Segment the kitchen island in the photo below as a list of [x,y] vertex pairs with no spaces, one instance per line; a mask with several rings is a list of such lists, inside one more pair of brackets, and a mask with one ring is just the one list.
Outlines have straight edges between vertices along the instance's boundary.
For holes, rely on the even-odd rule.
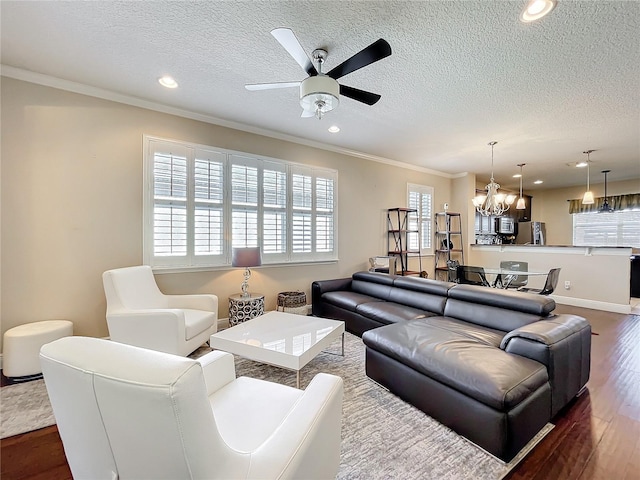
[[[499,267],[501,261],[519,261],[528,262],[529,270],[544,271],[558,267],[562,269],[556,289],[551,296],[559,304],[576,306],[619,313],[627,313],[631,312],[630,287],[630,258],[632,254],[632,247],[589,247],[554,245],[471,245],[468,264],[490,268]],[[545,280],[544,276],[530,278],[528,287],[541,288]]]

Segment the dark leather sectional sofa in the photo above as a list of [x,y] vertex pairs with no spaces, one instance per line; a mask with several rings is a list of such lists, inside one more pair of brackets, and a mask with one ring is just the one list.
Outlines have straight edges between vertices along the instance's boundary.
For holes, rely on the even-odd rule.
[[362,337],[366,347],[366,372],[368,376],[400,397],[504,461],[509,461],[586,385],[590,370],[591,327],[584,318],[572,315],[554,315],[555,301],[545,296],[410,277],[405,277],[369,272],[357,272],[350,278],[312,282],[312,313],[317,316],[344,320],[347,330]]

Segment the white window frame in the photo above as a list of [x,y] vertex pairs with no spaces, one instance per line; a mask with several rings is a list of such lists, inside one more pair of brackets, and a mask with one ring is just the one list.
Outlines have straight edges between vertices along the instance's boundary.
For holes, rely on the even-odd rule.
[[[181,270],[218,268],[231,266],[232,247],[261,246],[263,265],[276,264],[333,262],[338,260],[337,213],[338,171],[330,169],[311,166],[214,147],[194,144],[144,135],[143,183],[143,262],[157,269]],[[169,199],[180,206],[185,203],[187,212],[186,227],[186,253],[178,255],[155,255],[154,214],[156,206],[154,195],[154,160],[157,153],[164,154],[172,152],[187,159],[187,199]],[[201,205],[205,210],[210,204],[213,211],[218,209],[218,195],[214,194],[215,199],[195,199],[195,161],[208,160],[222,163],[222,247],[217,254],[195,254],[195,230],[196,206]],[[293,252],[293,217],[296,210],[293,201],[293,174],[301,174],[311,179],[310,206],[304,211],[310,214],[310,250],[303,252]],[[257,169],[257,202],[234,204],[232,194],[232,169],[235,164]],[[257,237],[250,234],[247,242],[234,238],[232,220],[234,208],[238,211],[244,209],[257,215]],[[265,170],[285,173],[286,181],[286,205],[279,197],[275,204],[265,205],[265,189],[264,178]],[[284,247],[284,251],[265,251],[265,214],[271,214],[270,218],[279,217],[277,226],[285,223],[271,238]],[[325,195],[318,195],[316,182],[332,186],[332,201],[327,204]],[[332,220],[332,231],[328,232],[323,228],[327,214]],[[204,215],[204,236],[208,238],[208,214]],[[205,239],[204,245],[218,245],[215,241]],[[270,188],[270,194],[276,187],[282,195],[283,189],[279,186]]]
[[[411,224],[418,226],[420,241],[420,255],[430,255],[434,254],[433,243],[434,211],[433,213],[434,195],[434,187],[409,183],[407,185],[407,208],[415,208],[411,199],[412,194],[419,195],[417,216],[408,218]],[[427,213],[423,211],[422,206],[424,200],[428,201],[430,209]],[[412,225],[411,229],[415,229]],[[410,248],[414,249],[411,245]]]
[[[628,247],[640,248],[640,209],[629,209],[610,212],[588,212],[572,214],[573,226],[573,246]],[[614,233],[611,228],[615,229]]]

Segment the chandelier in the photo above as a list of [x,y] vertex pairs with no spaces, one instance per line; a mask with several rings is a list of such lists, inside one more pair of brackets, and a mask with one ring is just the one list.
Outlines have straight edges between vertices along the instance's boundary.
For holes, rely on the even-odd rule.
[[498,216],[506,212],[516,199],[515,195],[500,193],[498,192],[500,185],[495,182],[493,173],[494,161],[494,145],[498,143],[495,140],[487,144],[491,146],[492,153],[491,174],[490,183],[486,185],[486,194],[478,195],[472,199],[472,200],[477,212],[484,216]]

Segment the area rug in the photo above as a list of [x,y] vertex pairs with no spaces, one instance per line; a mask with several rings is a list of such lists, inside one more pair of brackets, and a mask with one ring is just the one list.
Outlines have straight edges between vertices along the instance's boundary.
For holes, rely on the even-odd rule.
[[55,421],[43,379],[33,381],[7,386],[0,388],[0,439],[52,425]]
[[[301,372],[301,384],[303,389],[319,371],[340,375],[344,380],[344,395],[341,462],[338,480],[376,479],[441,479],[445,480],[472,479],[498,480],[504,477],[553,426],[549,425],[509,464],[504,463],[406,403],[366,377],[364,370],[364,346],[360,338],[346,333],[345,338],[345,357],[340,356],[340,342],[336,341],[331,346],[308,364]],[[43,380],[0,388],[2,438],[55,424]],[[294,372],[235,357],[237,376],[249,376],[295,386],[296,376]],[[208,347],[203,347],[190,356],[196,358],[208,352]]]

